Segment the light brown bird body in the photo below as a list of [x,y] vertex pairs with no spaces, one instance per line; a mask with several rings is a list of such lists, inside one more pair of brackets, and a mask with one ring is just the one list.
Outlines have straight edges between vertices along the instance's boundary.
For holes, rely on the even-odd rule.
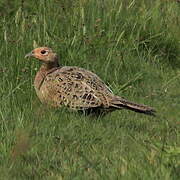
[[70,66],[59,66],[57,56],[50,48],[44,47],[34,49],[31,53],[26,55],[26,57],[32,56],[38,59],[43,62],[40,69],[37,73],[35,79],[34,84],[37,95],[42,103],[55,107],[67,106],[68,107],[75,110],[91,111],[95,111],[100,109],[103,112],[107,112],[122,108],[146,114],[153,115],[154,111],[151,107],[130,102],[118,96],[115,96],[106,84],[95,74],[89,71],[82,68]]

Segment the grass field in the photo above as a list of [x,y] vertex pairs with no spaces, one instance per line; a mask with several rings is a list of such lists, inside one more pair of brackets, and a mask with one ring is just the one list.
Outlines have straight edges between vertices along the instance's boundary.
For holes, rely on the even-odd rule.
[[[153,179],[163,180],[180,179],[180,17],[180,4],[174,0],[158,0],[154,1],[146,0],[58,0],[41,0],[37,1],[33,0],[25,1],[21,0],[0,0],[0,7],[0,122],[0,180],[13,179],[21,180],[30,179],[83,179],[140,179],[144,180]],[[122,96],[132,101],[154,107],[157,111],[157,117],[151,117],[124,110],[111,113],[104,117],[95,118],[87,117],[61,109],[57,110],[46,107],[41,104],[36,96],[33,84],[34,77],[39,67],[39,62],[34,59],[25,60],[24,55],[37,46],[50,46],[60,55],[60,64],[65,65],[70,65],[83,67],[97,73],[111,88],[115,94]]]

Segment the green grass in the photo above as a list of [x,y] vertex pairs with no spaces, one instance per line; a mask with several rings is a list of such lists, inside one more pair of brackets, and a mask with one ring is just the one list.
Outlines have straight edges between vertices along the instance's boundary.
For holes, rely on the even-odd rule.
[[[174,0],[158,0],[154,1],[144,0],[135,1],[131,0],[64,0],[60,1],[40,0],[19,1],[1,0],[0,5],[0,100],[0,179],[104,179],[150,179],[167,180],[180,178],[180,90],[180,31],[179,27],[180,21],[179,17],[180,7],[178,2]],[[60,55],[60,64],[65,65],[74,65],[86,68],[98,74],[112,89],[116,94],[136,102],[153,106],[157,111],[157,117],[151,117],[124,110],[111,113],[106,116],[95,119],[74,113],[70,113],[65,109],[55,110],[41,105],[34,91],[33,80],[36,72],[39,67],[37,60],[28,60],[23,57],[36,46],[50,46]]]

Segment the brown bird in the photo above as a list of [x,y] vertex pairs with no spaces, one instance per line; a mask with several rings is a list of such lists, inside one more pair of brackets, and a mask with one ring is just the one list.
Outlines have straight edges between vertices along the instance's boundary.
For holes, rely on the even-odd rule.
[[58,62],[58,58],[57,54],[53,52],[51,48],[45,47],[39,47],[29,53],[24,57],[34,57],[42,62],[41,66],[35,77],[34,84],[37,95],[42,103],[47,104],[51,106],[56,107],[66,106],[74,110],[78,110],[89,113],[94,112],[108,112],[119,109],[128,109],[133,111],[150,115],[154,115],[155,110],[153,108],[143,105],[141,105],[131,102],[113,94],[109,87],[95,74],[85,69],[74,66],[60,66]]

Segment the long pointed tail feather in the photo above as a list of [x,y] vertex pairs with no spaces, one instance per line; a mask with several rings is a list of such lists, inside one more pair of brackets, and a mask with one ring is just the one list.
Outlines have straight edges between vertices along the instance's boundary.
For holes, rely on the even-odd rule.
[[143,113],[143,114],[155,116],[155,112],[156,112],[153,108],[148,106],[134,103],[121,98],[119,97],[114,98],[111,102],[111,106],[121,109],[122,108],[128,109],[139,113]]

